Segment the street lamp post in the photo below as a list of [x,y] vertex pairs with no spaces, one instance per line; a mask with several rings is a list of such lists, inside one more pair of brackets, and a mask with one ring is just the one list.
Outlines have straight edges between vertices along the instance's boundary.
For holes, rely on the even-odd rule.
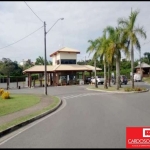
[[46,53],[46,35],[52,28],[59,20],[64,20],[64,18],[59,18],[50,29],[46,32],[46,23],[44,20],[44,74],[45,78],[44,76],[45,80],[44,93],[46,96],[47,94],[47,66],[46,62],[47,64]]

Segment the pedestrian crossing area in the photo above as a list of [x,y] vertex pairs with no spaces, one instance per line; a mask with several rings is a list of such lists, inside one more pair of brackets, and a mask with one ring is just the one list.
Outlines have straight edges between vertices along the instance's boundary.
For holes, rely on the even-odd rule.
[[105,93],[99,92],[101,93],[97,92],[99,93],[84,93],[76,95],[73,95],[63,96],[62,99],[70,99],[80,97],[90,96],[97,95],[103,95],[106,94],[104,95],[108,94],[106,95],[111,94],[113,93]]

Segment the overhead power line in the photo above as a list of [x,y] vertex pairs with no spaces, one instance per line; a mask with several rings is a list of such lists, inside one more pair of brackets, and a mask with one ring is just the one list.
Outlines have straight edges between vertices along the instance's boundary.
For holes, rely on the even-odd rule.
[[33,32],[21,39],[13,43],[1,48],[0,49],[3,49],[10,46],[15,44],[19,42],[33,34],[42,28],[43,26],[39,28]]
[[24,0],[25,3],[29,8],[37,17],[42,23],[44,22],[37,16],[39,15],[36,15],[36,14],[26,2]]

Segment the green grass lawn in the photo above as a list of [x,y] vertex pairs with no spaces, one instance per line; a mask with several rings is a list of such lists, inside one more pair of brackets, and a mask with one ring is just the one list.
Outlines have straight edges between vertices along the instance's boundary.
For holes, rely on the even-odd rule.
[[40,102],[40,97],[38,96],[33,95],[13,94],[10,93],[10,99],[2,99],[0,96],[0,116],[2,116],[8,114],[24,109],[32,106]]
[[144,76],[143,81],[150,83],[150,77],[145,77]]
[[0,132],[4,130],[5,130],[10,127],[18,124],[25,121],[35,117],[43,113],[53,109],[54,108],[58,105],[60,101],[59,98],[58,98],[54,96],[52,96],[52,97],[54,101],[48,106],[44,108],[43,109],[30,114],[16,119],[12,121],[7,123],[0,126]]
[[[95,88],[95,85],[91,85],[87,88],[91,89],[100,90],[113,91],[117,91],[116,88],[116,86],[113,86],[107,88],[109,89],[104,89],[104,86],[103,85],[99,85],[98,88]],[[124,88],[120,88],[118,91],[124,91]]]

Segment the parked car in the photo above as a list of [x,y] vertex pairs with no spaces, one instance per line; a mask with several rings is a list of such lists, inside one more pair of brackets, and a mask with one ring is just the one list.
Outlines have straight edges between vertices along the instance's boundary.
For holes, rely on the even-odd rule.
[[120,75],[120,80],[121,84],[125,84],[126,85],[128,81],[127,77],[124,75]]
[[90,77],[86,77],[85,80],[86,85],[87,84],[91,83],[91,78]]
[[[103,78],[99,76],[97,78],[97,84],[103,84],[104,82],[104,78]],[[91,82],[95,84],[95,78],[93,78],[92,77]]]
[[142,74],[135,73],[134,76],[134,81],[136,82],[140,82],[142,80],[141,75]]
[[[124,75],[120,75],[120,82],[121,84],[125,84],[126,85],[128,81],[127,77]],[[116,82],[116,78],[113,77],[112,80],[112,82],[115,86]]]

